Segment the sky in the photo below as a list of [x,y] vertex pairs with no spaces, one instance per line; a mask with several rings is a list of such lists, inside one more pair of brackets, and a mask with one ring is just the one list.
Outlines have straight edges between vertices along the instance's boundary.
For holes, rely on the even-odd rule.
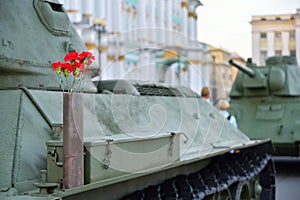
[[253,15],[261,15],[284,14],[292,14],[296,13],[296,9],[300,7],[300,0],[200,0],[203,5],[198,7],[196,11],[198,15],[197,26],[198,24],[198,40],[231,52],[236,52],[245,59],[251,57],[251,26],[250,22]]

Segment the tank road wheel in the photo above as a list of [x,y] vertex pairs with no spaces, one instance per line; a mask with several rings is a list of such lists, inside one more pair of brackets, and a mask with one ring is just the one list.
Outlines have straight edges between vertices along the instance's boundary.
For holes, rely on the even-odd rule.
[[262,188],[260,184],[259,177],[257,176],[254,177],[256,178],[252,178],[254,179],[250,181],[251,192],[251,196],[253,200],[258,200],[260,199],[261,191],[262,193]]
[[204,200],[217,200],[217,193],[210,195],[204,198]]
[[218,198],[216,199],[221,200],[232,200],[230,191],[231,190],[227,189],[225,190],[224,190],[218,193]]
[[260,195],[260,199],[263,200],[275,200],[275,191],[276,193],[275,186],[275,169],[273,160],[269,160],[268,164],[267,164],[263,170],[259,175],[260,185],[262,188],[261,194]]
[[237,182],[233,184],[230,188],[231,193],[232,197],[233,200],[250,200],[251,198],[250,188],[249,183],[248,181],[240,181],[242,182]]
[[232,200],[230,191],[231,190],[227,189],[225,190],[224,190],[220,192],[213,194],[205,198],[204,200]]

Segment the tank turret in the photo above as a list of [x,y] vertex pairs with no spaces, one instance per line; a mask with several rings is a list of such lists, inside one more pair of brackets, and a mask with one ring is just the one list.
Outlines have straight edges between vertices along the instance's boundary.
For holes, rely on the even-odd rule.
[[242,130],[251,138],[255,139],[262,138],[271,138],[277,150],[275,153],[279,155],[299,155],[299,143],[300,139],[299,124],[299,112],[296,108],[300,106],[300,75],[300,69],[296,62],[295,57],[287,56],[281,57],[272,57],[266,60],[266,66],[256,66],[249,62],[244,66],[230,60],[229,63],[238,68],[239,72],[234,83],[230,94],[231,102],[231,111],[237,115],[239,127]]
[[[54,73],[49,73],[52,63],[58,60],[62,60],[64,55],[69,52],[74,51],[82,52],[86,49],[80,38],[69,19],[67,14],[64,9],[63,5],[57,0],[46,1],[36,0],[29,4],[24,0],[17,4],[6,1],[0,2],[1,19],[0,30],[1,38],[0,59],[0,82],[1,88],[16,88],[20,86],[35,89],[44,89],[61,90],[60,86]],[[84,91],[96,91],[94,86],[88,77],[85,80]],[[92,65],[90,72],[96,70],[96,66]],[[19,10],[23,12],[14,12]]]

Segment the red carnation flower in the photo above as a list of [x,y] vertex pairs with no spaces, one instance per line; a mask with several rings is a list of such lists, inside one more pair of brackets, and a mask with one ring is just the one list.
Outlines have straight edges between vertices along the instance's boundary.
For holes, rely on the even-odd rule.
[[66,55],[64,58],[65,63],[66,62],[70,61],[71,62],[78,59],[78,53],[76,52],[71,52],[67,54]]
[[92,60],[95,60],[95,58],[92,54],[91,52],[81,52],[83,53],[79,54],[78,58],[81,62],[87,57]]
[[69,72],[73,72],[75,69],[71,64],[67,63],[63,63],[61,67],[64,71],[66,68]]
[[[83,52],[79,54],[76,52],[71,52],[67,54],[66,54],[64,58],[64,63],[58,62],[52,63],[52,70],[56,72],[57,75],[61,78],[61,72],[65,78],[64,80],[61,79],[60,82],[62,88],[64,87],[64,83],[67,87],[68,91],[74,92],[75,87],[80,87],[83,78],[82,74],[88,71],[88,66],[92,64],[92,60],[96,60],[95,59],[91,52]],[[73,77],[70,83],[65,83],[70,81],[69,76],[69,75],[73,76]]]
[[83,63],[86,64],[88,66],[92,64],[92,60],[95,60],[95,58],[92,54],[91,52],[82,52],[78,57],[78,58],[82,64]]
[[52,63],[52,71],[54,71],[58,68],[62,66],[62,63],[60,62],[54,62],[56,63]]

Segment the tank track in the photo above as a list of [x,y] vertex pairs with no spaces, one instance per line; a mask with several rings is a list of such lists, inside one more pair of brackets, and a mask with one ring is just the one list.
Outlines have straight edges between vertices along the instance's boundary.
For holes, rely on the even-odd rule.
[[230,191],[230,197],[224,199],[240,199],[236,194],[238,191],[239,183],[252,182],[259,180],[260,195],[259,193],[255,198],[254,190],[248,193],[252,196],[244,199],[252,199],[275,200],[275,178],[274,165],[269,154],[245,153],[231,154],[229,153],[224,155],[213,158],[211,163],[203,169],[199,171],[185,175],[178,175],[157,185],[153,185],[128,195],[121,199],[126,200],[147,200],[151,199],[166,200],[184,200],[207,199],[222,199],[224,198],[215,198],[215,195],[223,191]]

